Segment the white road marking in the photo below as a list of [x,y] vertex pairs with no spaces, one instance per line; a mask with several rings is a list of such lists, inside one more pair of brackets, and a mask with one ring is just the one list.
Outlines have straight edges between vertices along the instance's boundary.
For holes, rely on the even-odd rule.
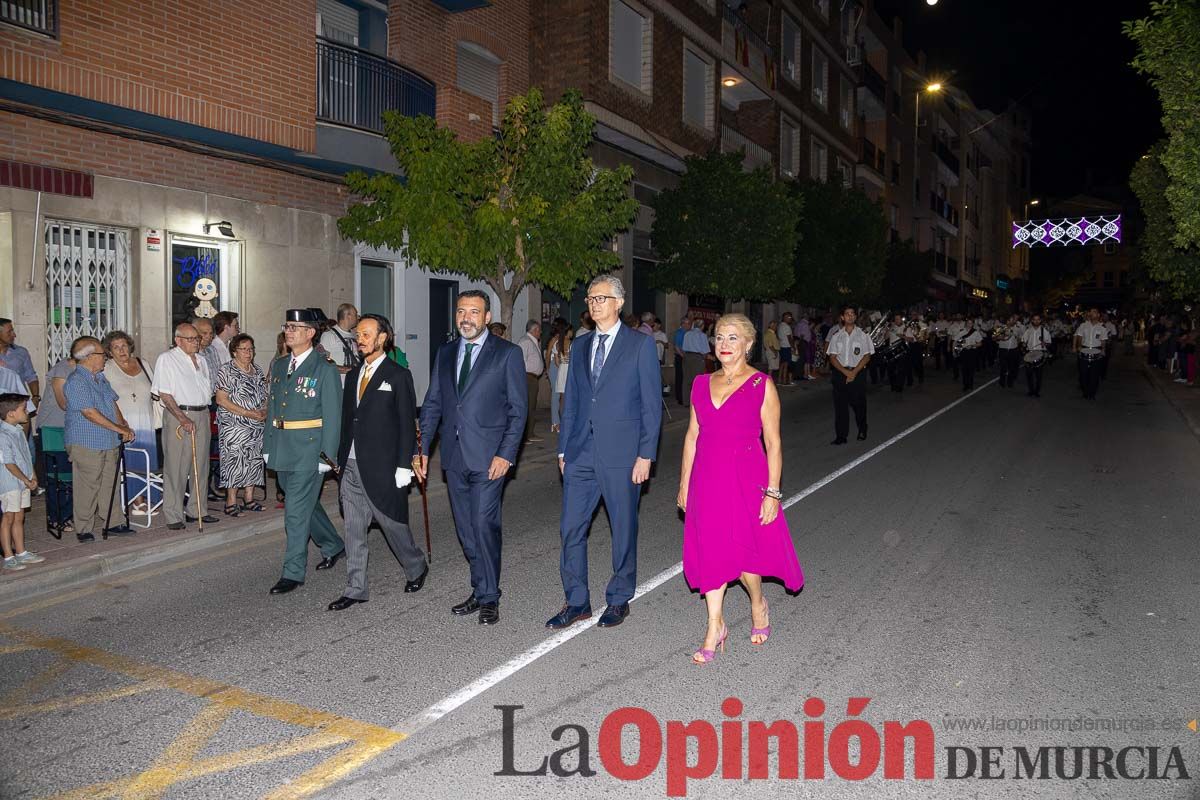
[[[556,633],[439,701],[395,728],[410,736],[435,723],[448,714],[557,648],[596,625],[600,614],[595,614],[591,618]],[[880,453],[944,414],[997,381],[995,377],[976,389],[907,428],[784,501],[783,508],[787,509]],[[657,574],[637,587],[633,601],[652,591],[683,572],[682,561]]]

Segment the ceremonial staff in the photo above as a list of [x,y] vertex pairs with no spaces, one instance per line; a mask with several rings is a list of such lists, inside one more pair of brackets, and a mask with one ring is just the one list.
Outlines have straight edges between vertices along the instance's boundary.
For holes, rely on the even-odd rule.
[[[427,558],[430,563],[432,562],[432,554],[429,516],[426,491],[427,473],[425,480],[418,479],[417,482],[422,504],[424,517],[427,551]],[[417,449],[418,453],[423,453],[422,440],[422,435],[419,423],[416,430],[417,441]]]

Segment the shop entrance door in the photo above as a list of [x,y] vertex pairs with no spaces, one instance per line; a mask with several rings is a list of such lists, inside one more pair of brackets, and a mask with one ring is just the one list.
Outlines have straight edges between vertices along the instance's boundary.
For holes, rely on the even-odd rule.
[[438,348],[443,344],[453,339],[456,334],[454,317],[458,291],[458,282],[431,278],[429,284],[429,295],[430,299],[429,316],[430,363],[431,373]]

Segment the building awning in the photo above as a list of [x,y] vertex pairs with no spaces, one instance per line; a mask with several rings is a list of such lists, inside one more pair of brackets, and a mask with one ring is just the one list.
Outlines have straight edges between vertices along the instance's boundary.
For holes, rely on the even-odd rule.
[[685,165],[683,159],[644,142],[607,125],[598,122],[594,129],[594,135],[597,140],[649,162],[665,168],[676,173],[681,173],[685,171]]
[[457,13],[475,9],[487,7],[491,5],[490,0],[433,0],[434,5],[439,7],[446,11],[453,13]]

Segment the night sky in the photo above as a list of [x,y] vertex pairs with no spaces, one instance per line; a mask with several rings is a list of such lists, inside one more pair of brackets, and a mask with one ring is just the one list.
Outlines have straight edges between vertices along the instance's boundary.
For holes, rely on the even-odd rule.
[[923,0],[876,0],[875,7],[886,22],[898,15],[903,20],[903,41],[910,54],[925,50],[929,72],[966,91],[978,106],[1001,112],[1013,98],[1032,108],[1033,142],[1033,195],[1054,198],[1089,191],[1106,195],[1105,187],[1125,187],[1133,162],[1162,136],[1158,99],[1145,78],[1129,66],[1135,47],[1121,32],[1121,21],[1148,16],[1149,1],[1098,2],[1094,0],[941,0],[932,8]]

